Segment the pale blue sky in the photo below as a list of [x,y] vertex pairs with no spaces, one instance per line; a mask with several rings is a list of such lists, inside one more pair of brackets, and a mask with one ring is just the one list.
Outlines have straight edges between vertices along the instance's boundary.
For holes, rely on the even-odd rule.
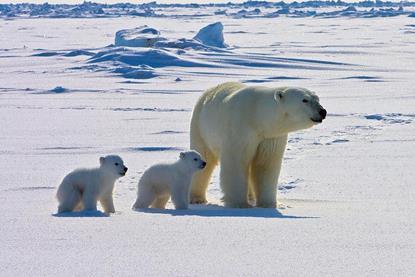
[[[62,3],[71,4],[82,3],[84,0],[0,0],[0,3],[4,4],[5,3],[20,3],[24,2],[37,3],[46,3],[44,2],[53,3]],[[157,0],[158,3],[225,3],[230,1],[228,0],[209,0],[205,1],[201,0]],[[92,2],[103,3],[118,3],[122,2],[139,3],[145,3],[152,2],[152,0],[141,1],[115,0],[92,0]],[[231,2],[244,2],[247,0],[231,0]],[[278,2],[282,0],[267,0],[270,2]],[[349,0],[346,2],[358,2],[358,0]],[[289,3],[295,0],[285,0],[285,2]],[[392,0],[392,2],[400,2],[400,0]]]

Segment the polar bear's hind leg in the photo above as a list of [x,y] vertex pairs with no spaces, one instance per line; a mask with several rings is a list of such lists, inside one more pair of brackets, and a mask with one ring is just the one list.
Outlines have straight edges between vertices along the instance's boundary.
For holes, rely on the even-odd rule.
[[151,185],[151,184],[146,182],[145,177],[143,177],[139,182],[137,199],[134,205],[133,204],[133,209],[146,208],[148,208],[153,202],[156,196]]
[[165,194],[163,195],[158,195],[153,201],[151,205],[151,208],[164,209],[170,197],[170,195],[169,194]]
[[192,178],[191,186],[190,199],[190,203],[195,204],[202,204],[207,203],[206,193],[211,177],[213,171],[217,165],[218,161],[217,157],[213,153],[206,144],[202,137],[201,137],[199,128],[193,123],[196,119],[192,117],[191,138],[190,145],[192,149],[197,151],[201,154],[205,161],[206,165],[204,169],[195,173]]
[[81,202],[82,195],[81,195],[80,191],[77,190],[73,188],[69,189],[70,190],[65,191],[64,195],[61,196],[59,200],[58,213],[65,212],[70,212],[74,211]]

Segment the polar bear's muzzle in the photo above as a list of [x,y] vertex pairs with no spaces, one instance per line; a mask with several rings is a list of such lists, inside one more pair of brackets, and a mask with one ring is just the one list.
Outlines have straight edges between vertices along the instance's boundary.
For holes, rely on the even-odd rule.
[[311,121],[318,123],[320,123],[326,118],[327,112],[324,108],[320,108],[319,113],[319,115],[320,117],[316,119],[315,118],[311,118],[310,117]]
[[128,168],[124,166],[124,171],[119,172],[119,173],[121,176],[125,176],[128,169]]
[[200,164],[199,168],[202,169],[204,169],[205,168],[207,163],[204,161]]

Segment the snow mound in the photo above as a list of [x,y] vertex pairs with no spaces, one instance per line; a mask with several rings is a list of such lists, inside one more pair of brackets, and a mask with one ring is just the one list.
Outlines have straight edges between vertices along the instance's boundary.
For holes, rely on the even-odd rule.
[[181,39],[175,40],[171,40],[161,41],[157,42],[154,46],[158,48],[166,48],[185,49],[191,49],[199,51],[222,51],[221,49],[207,45],[204,44],[198,41],[199,40],[182,38]]
[[63,54],[63,56],[68,57],[85,56],[93,56],[94,54],[94,53],[89,51],[83,50],[75,50],[71,51],[67,53]]
[[183,58],[176,55],[168,51],[161,49],[155,49],[149,48],[141,49],[137,49],[121,48],[117,47],[113,48],[99,52],[88,61],[88,63],[114,62],[118,64],[122,63],[123,64],[131,66],[139,66],[144,65],[149,66],[153,68],[158,68],[170,66],[195,67],[201,66],[206,67],[212,66],[210,64]]
[[148,79],[153,78],[158,76],[159,75],[155,73],[153,68],[149,66],[145,65],[140,65],[142,66],[135,66],[137,67],[131,66],[120,66],[113,70],[113,73],[117,73],[124,77],[124,78],[133,79]]
[[223,26],[221,22],[215,22],[217,23],[210,24],[200,29],[196,36],[193,38],[205,45],[212,46],[220,48],[226,48],[227,46],[224,41],[223,32]]
[[146,25],[131,29],[125,29],[117,31],[115,35],[115,46],[141,47],[153,47],[155,43],[159,41],[164,40],[164,38],[160,37],[160,32],[157,30]]

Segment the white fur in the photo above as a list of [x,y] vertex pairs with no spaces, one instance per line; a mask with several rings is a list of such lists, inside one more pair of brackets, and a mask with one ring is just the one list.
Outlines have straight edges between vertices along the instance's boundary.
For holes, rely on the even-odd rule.
[[133,209],[152,207],[164,209],[167,202],[171,196],[174,205],[176,209],[187,209],[189,204],[189,194],[192,175],[197,171],[202,170],[206,164],[202,159],[199,153],[195,151],[189,151],[180,153],[180,159],[174,163],[156,164],[145,171],[138,185],[137,199],[133,207]]
[[115,181],[119,178],[125,175],[128,168],[124,166],[123,160],[119,156],[113,155],[100,158],[100,168],[84,169],[78,169],[71,172],[64,178],[57,191],[57,197],[59,204],[58,209],[58,213],[84,209],[87,210],[97,210],[97,201],[100,201],[103,208],[106,213],[114,213],[115,211],[112,195]]
[[223,191],[225,205],[231,207],[249,207],[248,197],[256,201],[257,206],[264,207],[276,207],[276,187],[281,167],[283,155],[287,141],[287,134],[297,130],[309,128],[324,119],[326,111],[320,106],[318,97],[312,92],[306,89],[285,87],[281,88],[272,88],[257,86],[248,86],[238,83],[224,83],[205,92],[200,98],[193,111],[190,134],[191,148],[196,150],[208,161],[205,170],[194,175],[191,188],[191,203],[206,203],[206,192],[212,171],[219,162],[221,167],[220,178],[221,187]]

